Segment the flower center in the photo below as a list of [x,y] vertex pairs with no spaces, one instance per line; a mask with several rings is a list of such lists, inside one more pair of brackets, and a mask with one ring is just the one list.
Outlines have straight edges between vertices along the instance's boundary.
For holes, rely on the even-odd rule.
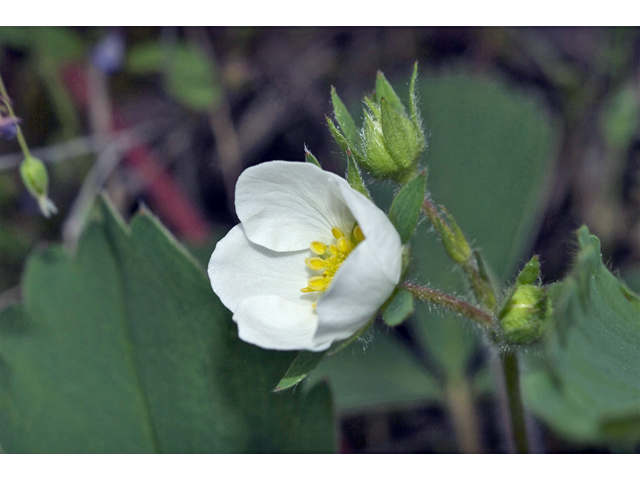
[[345,260],[358,243],[365,239],[363,233],[359,226],[355,225],[349,239],[340,228],[336,226],[332,227],[331,232],[335,240],[329,245],[316,241],[311,242],[310,249],[316,256],[310,257],[305,259],[305,263],[308,268],[318,274],[309,278],[308,285],[300,290],[302,293],[323,292],[327,290],[335,274]]

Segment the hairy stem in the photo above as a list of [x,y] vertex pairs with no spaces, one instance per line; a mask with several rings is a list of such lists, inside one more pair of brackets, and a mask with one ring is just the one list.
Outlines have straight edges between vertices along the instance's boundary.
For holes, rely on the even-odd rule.
[[466,302],[461,299],[430,288],[408,283],[404,283],[399,286],[412,293],[414,297],[419,300],[443,307],[454,312],[465,316],[473,320],[486,327],[490,327],[493,323],[492,317],[486,312]]
[[525,415],[521,397],[518,358],[516,352],[508,352],[503,355],[502,362],[506,389],[507,393],[512,431],[512,433],[517,453],[529,453],[529,447],[526,429]]

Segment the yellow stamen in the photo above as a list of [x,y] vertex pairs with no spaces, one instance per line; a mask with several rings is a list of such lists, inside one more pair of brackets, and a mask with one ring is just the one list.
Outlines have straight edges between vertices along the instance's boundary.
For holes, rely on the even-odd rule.
[[334,226],[331,228],[331,232],[333,236],[337,239],[338,239],[345,236],[343,232],[339,227],[335,226]]
[[356,225],[353,231],[353,237],[359,242],[363,241],[365,237],[359,225]]
[[[315,241],[311,242],[310,247],[311,251],[318,256],[305,258],[305,265],[312,271],[317,272],[322,275],[312,276],[308,281],[308,285],[300,289],[302,293],[325,292],[329,287],[336,273],[350,253],[360,241],[364,240],[364,236],[359,226],[355,226],[351,231],[351,239],[345,236],[342,229],[336,226],[331,228],[331,234],[335,237],[335,241],[329,245],[319,241]],[[316,309],[317,301],[313,303],[312,308]]]
[[325,265],[325,261],[322,259],[318,257],[311,257],[305,259],[305,263],[307,267],[313,271],[317,271],[323,269]]
[[311,278],[310,278],[308,282],[308,287],[314,290],[315,291],[325,291],[327,288],[328,284],[326,279],[322,276],[316,276]]
[[312,241],[310,245],[310,248],[312,252],[318,255],[322,255],[326,252],[327,248],[327,245],[321,242],[317,241]]
[[343,236],[338,239],[337,244],[338,249],[343,253],[349,253],[352,249],[352,244],[350,240]]

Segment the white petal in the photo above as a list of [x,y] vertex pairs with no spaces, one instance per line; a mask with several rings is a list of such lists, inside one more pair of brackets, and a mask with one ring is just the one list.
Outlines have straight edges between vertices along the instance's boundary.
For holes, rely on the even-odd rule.
[[218,242],[212,255],[208,267],[208,272],[213,289],[226,307],[235,312],[239,304],[247,298],[258,295],[276,295],[291,301],[309,306],[316,300],[315,296],[301,293],[300,289],[306,286],[310,275],[303,260],[311,254],[308,250],[301,252],[278,253],[252,243],[247,238],[241,224],[234,227],[223,239]]
[[339,184],[349,188],[345,180],[310,163],[273,161],[263,163],[245,170],[237,181],[235,196],[236,213],[244,226],[247,237],[253,242],[278,252],[308,249],[310,243],[317,240],[326,243],[332,241],[331,226],[337,226],[346,231],[353,227],[355,219],[341,198]]
[[372,260],[378,264],[379,269],[392,283],[397,284],[400,278],[402,266],[402,246],[400,236],[384,212],[362,194],[351,188],[345,183],[337,183],[344,200],[350,209],[363,232],[366,242],[372,242],[376,253]]
[[400,278],[402,261],[402,247],[398,233],[385,215],[373,203],[357,192],[349,188],[341,189],[342,195],[354,214],[366,237],[348,257],[336,274],[326,294],[318,301],[317,308],[319,319],[319,325],[315,335],[315,341],[320,342],[344,339],[349,337],[368,322],[392,293]]
[[300,305],[276,296],[255,296],[244,300],[239,305],[233,317],[238,326],[239,337],[246,342],[268,349],[285,350],[308,350],[319,351],[327,349],[332,341],[318,341],[314,340],[318,319],[310,305]]

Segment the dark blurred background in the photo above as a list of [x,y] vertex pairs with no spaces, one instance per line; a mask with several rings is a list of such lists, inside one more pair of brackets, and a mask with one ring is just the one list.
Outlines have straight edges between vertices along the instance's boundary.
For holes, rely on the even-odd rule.
[[[233,189],[239,173],[248,166],[273,159],[303,160],[306,145],[327,169],[341,174],[344,162],[326,127],[325,116],[331,115],[330,90],[332,84],[357,118],[361,96],[373,90],[377,69],[404,92],[414,61],[419,61],[420,76],[457,71],[472,77],[497,79],[540,104],[557,133],[541,224],[532,248],[543,260],[543,277],[548,283],[560,279],[570,266],[573,230],[585,222],[601,240],[604,262],[637,292],[640,285],[640,29],[634,28],[38,28],[0,27],[0,71],[31,150],[49,165],[50,195],[61,213],[47,221],[21,183],[17,167],[22,157],[16,141],[0,137],[0,307],[20,297],[19,282],[26,255],[43,243],[61,241],[71,249],[90,215],[95,195],[104,188],[127,218],[144,202],[181,239],[206,258],[216,240],[236,222],[233,206]],[[437,408],[342,415],[342,451],[453,451],[450,420]],[[548,451],[584,451],[543,429]],[[493,420],[490,408],[479,407],[490,451]]]

